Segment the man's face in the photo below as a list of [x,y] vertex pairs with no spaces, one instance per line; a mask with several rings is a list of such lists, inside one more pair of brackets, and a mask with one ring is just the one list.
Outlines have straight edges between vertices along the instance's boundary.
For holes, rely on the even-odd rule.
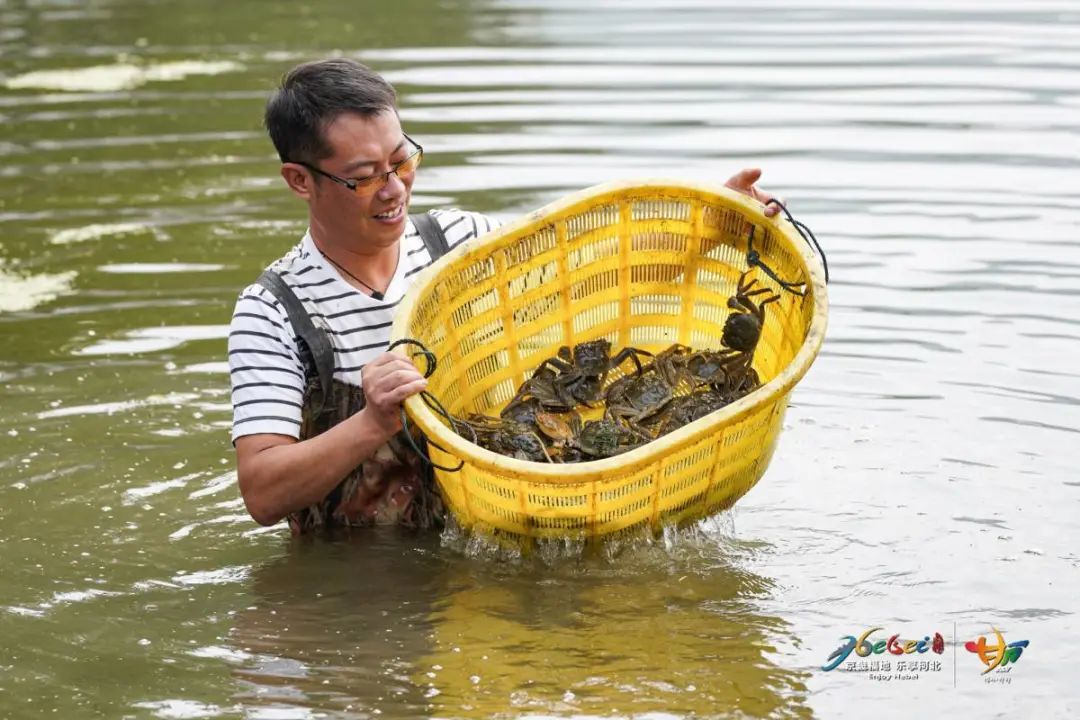
[[[392,173],[385,185],[372,194],[359,194],[325,177],[314,176],[316,182],[308,198],[313,224],[317,224],[328,233],[327,240],[348,244],[361,242],[365,248],[374,249],[393,245],[404,232],[411,189],[415,176],[414,172],[401,177]],[[332,155],[314,164],[324,172],[346,179],[359,179],[385,172],[408,156],[415,148],[405,138],[396,113],[389,110],[367,118],[351,113],[341,114],[325,130],[325,141],[332,150]]]

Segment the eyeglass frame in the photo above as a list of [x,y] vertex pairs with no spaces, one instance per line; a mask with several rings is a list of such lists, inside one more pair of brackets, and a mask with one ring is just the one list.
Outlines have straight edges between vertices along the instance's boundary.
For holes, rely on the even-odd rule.
[[362,178],[343,178],[332,174],[304,161],[290,161],[307,169],[312,172],[323,176],[347,188],[354,193],[358,193],[362,183],[379,178],[383,179],[379,186],[371,185],[375,188],[373,192],[377,192],[387,185],[391,174],[397,175],[402,166],[409,162],[416,155],[420,156],[417,162],[417,167],[422,160],[424,151],[422,146],[405,133],[403,133],[404,138],[417,149],[401,161],[392,165],[389,171],[369,175]]

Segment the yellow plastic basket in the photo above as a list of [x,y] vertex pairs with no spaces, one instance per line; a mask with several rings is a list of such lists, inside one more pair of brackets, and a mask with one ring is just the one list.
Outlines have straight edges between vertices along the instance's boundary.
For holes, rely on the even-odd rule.
[[757,268],[753,275],[783,298],[770,304],[753,364],[764,385],[746,397],[638,449],[611,458],[579,464],[551,464],[520,461],[482,449],[455,434],[417,395],[404,403],[409,416],[440,449],[429,445],[432,460],[445,467],[465,463],[459,472],[435,471],[445,501],[463,528],[516,538],[594,538],[639,528],[688,523],[730,507],[761,478],[774,451],[790,392],[818,354],[826,329],[827,301],[822,266],[787,220],[765,218],[760,204],[723,186],[622,182],[595,187],[559,200],[454,251],[422,273],[395,318],[392,337],[417,339],[435,354],[439,364],[427,387],[452,414],[498,413],[534,369],[563,346],[606,337],[615,349],[632,345],[655,353],[676,342],[700,349],[718,349],[730,298],[747,263],[748,233],[755,226],[753,243],[762,260],[784,280],[807,282],[805,297],[786,292]]

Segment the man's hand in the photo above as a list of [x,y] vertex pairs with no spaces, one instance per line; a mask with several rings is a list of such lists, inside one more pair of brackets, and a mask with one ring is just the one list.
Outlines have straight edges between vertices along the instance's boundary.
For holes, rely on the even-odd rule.
[[[754,185],[760,178],[763,172],[758,168],[743,169],[727,181],[724,185],[752,198],[764,204],[773,199],[783,202],[782,198],[776,197]],[[764,212],[766,217],[773,217],[780,211],[776,205],[766,205]]]
[[363,412],[369,416],[376,426],[386,432],[388,438],[401,429],[400,405],[408,397],[427,388],[427,381],[409,359],[394,353],[386,352],[364,366],[362,373],[362,384],[366,403]]

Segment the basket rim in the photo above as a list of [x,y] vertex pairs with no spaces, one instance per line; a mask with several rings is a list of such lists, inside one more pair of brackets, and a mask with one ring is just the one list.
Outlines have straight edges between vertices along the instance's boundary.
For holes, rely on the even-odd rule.
[[645,196],[659,192],[690,192],[718,205],[735,206],[751,217],[757,217],[801,259],[813,287],[814,313],[805,339],[794,357],[776,377],[743,398],[640,447],[613,457],[578,463],[545,463],[520,460],[489,451],[466,441],[455,433],[416,395],[406,398],[404,405],[410,417],[426,435],[445,448],[454,447],[453,455],[486,471],[514,477],[537,484],[564,485],[625,477],[659,461],[720,427],[744,418],[761,406],[782,399],[806,373],[821,348],[826,330],[828,304],[823,265],[791,224],[779,215],[767,218],[762,204],[724,185],[661,179],[629,179],[595,185],[559,198],[455,249],[421,272],[396,311],[391,332],[391,342],[408,336],[407,329],[415,314],[418,300],[437,277],[446,264],[489,253],[491,245],[519,239],[534,232],[536,223],[590,201],[597,202],[608,196],[617,199],[628,192]]

